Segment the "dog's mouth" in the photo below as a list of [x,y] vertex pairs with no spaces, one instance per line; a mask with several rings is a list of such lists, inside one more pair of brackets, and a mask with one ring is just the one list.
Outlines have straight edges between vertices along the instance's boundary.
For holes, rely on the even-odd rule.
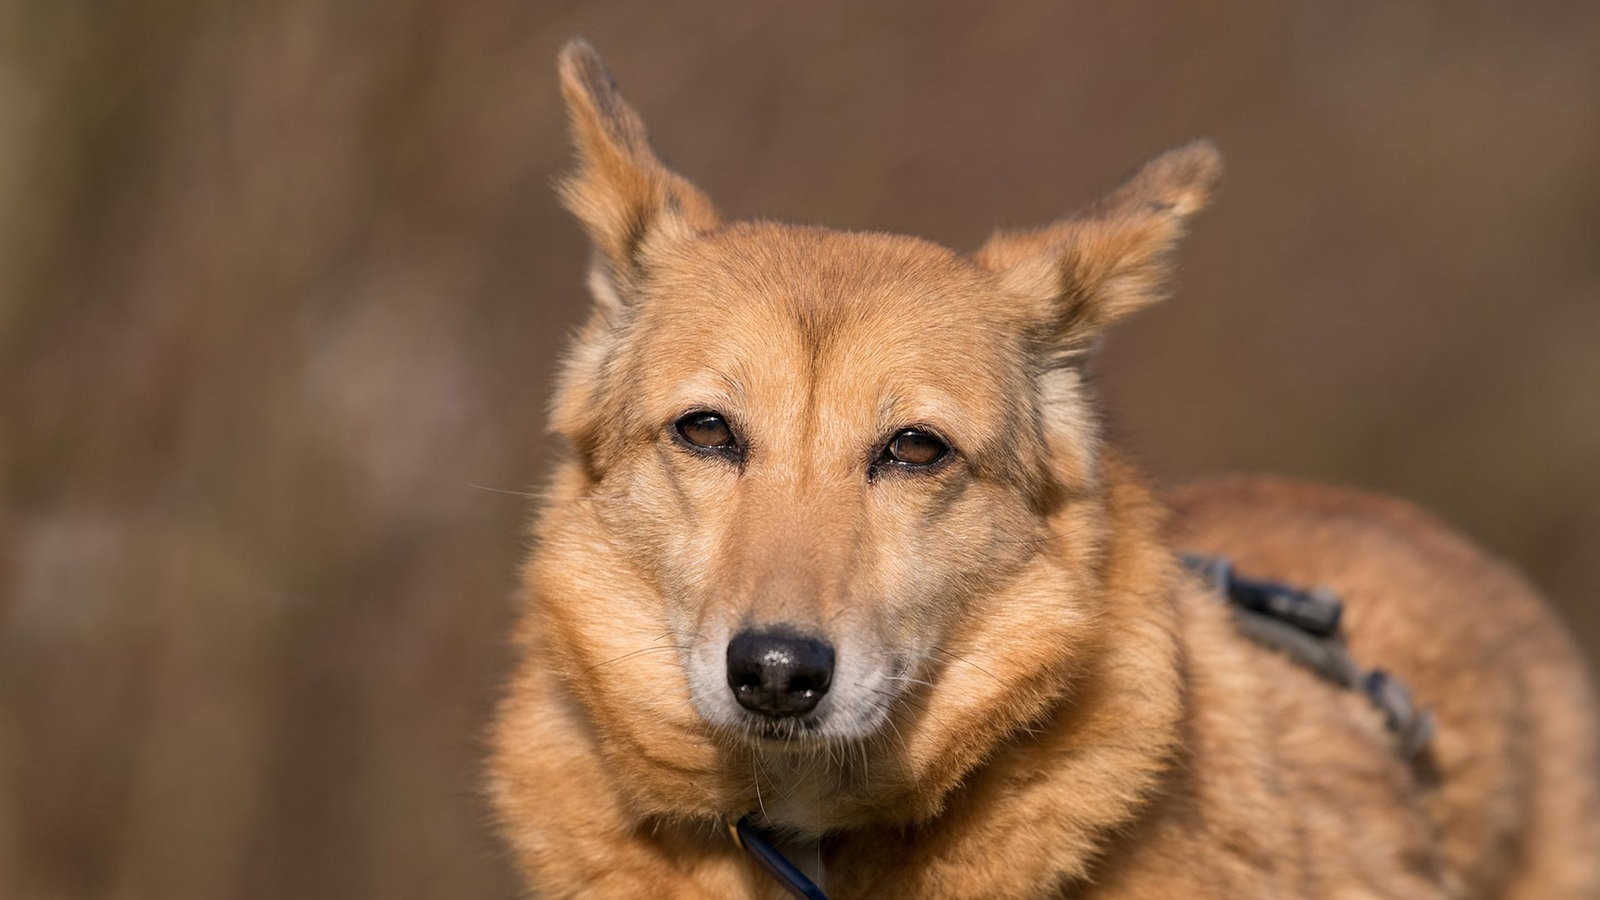
[[781,748],[814,742],[824,738],[823,717],[816,715],[799,717],[790,717],[775,719],[751,716],[745,730],[746,737],[755,743],[765,745],[774,744]]

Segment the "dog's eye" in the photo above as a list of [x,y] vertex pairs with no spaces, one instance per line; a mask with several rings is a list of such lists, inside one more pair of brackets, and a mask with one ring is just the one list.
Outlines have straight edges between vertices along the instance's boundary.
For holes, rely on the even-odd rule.
[[949,446],[941,439],[925,430],[914,428],[899,431],[890,441],[883,452],[881,461],[911,467],[922,467],[929,466],[943,459],[950,451]]
[[683,416],[674,423],[675,430],[684,441],[695,447],[712,450],[728,450],[735,448],[735,440],[732,430],[724,418],[716,413],[706,412],[696,412]]

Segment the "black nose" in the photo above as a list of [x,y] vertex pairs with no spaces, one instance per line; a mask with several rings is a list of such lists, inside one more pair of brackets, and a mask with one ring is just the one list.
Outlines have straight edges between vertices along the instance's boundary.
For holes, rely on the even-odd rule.
[[737,700],[744,708],[773,717],[797,716],[811,711],[828,691],[833,671],[835,655],[833,647],[824,641],[783,632],[760,632],[747,630],[734,637],[727,647],[727,681]]

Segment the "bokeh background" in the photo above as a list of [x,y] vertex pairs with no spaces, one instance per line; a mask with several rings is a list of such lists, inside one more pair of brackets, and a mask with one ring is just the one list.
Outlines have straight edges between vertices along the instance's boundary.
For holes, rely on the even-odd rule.
[[1162,478],[1259,469],[1352,483],[1417,499],[1524,568],[1560,605],[1592,652],[1600,640],[1600,5],[1589,2],[928,3],[561,3],[524,0],[0,1],[0,896],[24,898],[506,897],[517,889],[476,796],[479,733],[510,657],[504,645],[526,516],[549,457],[542,417],[555,353],[584,310],[585,245],[548,190],[567,156],[552,57],[577,32],[599,46],[668,157],[732,213],[910,232],[971,249],[993,225],[1038,223],[1089,199],[1154,152],[1198,134],[1216,137],[1230,160],[1225,190],[1183,251],[1180,295],[1117,333],[1098,363],[1120,438]]

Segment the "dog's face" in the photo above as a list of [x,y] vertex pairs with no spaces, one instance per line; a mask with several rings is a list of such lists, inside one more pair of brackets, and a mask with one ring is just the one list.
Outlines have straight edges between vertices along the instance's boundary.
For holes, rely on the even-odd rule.
[[679,243],[632,293],[625,337],[609,355],[618,390],[596,395],[597,426],[616,444],[595,487],[599,514],[660,592],[695,710],[711,725],[757,739],[856,740],[876,732],[904,686],[926,678],[942,636],[968,597],[1009,576],[1043,536],[1044,457],[1023,307],[989,273],[945,250],[907,238],[756,225],[720,229]]
[[900,756],[937,755],[974,724],[1045,690],[1040,675],[1092,635],[1097,436],[1078,367],[1102,325],[1155,298],[1167,253],[1185,217],[1200,206],[1218,169],[1214,150],[1199,144],[1163,156],[1088,213],[1043,230],[999,236],[970,257],[912,238],[756,223],[724,225],[698,190],[662,166],[592,51],[580,44],[563,54],[562,75],[579,151],[579,167],[563,190],[595,242],[595,311],[564,367],[553,423],[576,451],[567,482],[573,509],[547,514],[537,574],[552,643],[577,694],[608,736],[646,749],[655,734],[763,754],[876,741],[892,730]]

